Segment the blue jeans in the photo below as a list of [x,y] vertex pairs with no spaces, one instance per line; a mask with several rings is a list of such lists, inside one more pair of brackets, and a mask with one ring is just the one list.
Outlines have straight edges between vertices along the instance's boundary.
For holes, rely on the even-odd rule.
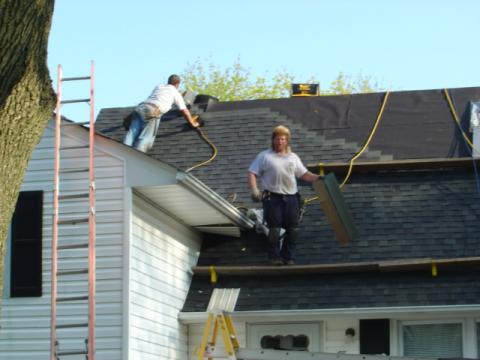
[[154,142],[158,129],[160,123],[161,117],[145,121],[142,118],[137,112],[134,112],[131,124],[127,133],[124,139],[123,143],[129,146],[131,146],[142,152],[146,152],[153,147]]
[[[268,254],[270,259],[275,259],[294,260],[296,255],[296,243],[298,236],[299,214],[299,195],[285,195],[266,192],[263,199],[264,218],[269,228],[269,247]],[[280,227],[286,230],[283,242],[280,238]]]

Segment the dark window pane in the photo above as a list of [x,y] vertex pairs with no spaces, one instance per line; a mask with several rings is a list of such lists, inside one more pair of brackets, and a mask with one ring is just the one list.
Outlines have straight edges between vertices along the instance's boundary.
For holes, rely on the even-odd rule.
[[43,191],[20,192],[12,222],[11,280],[11,297],[34,297],[42,295],[42,229],[43,207]]
[[390,355],[390,326],[389,319],[370,319],[366,320],[360,320],[360,354],[383,354]]
[[291,335],[284,335],[286,336],[279,335],[273,336],[267,335],[262,337],[260,342],[262,349],[292,350],[301,351],[308,351],[309,341],[308,336],[302,335],[295,336]]

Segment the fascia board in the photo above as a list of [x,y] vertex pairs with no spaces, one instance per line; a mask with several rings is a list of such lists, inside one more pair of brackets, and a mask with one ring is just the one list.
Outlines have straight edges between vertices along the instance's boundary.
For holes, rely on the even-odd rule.
[[[480,304],[474,304],[470,305],[458,305],[395,307],[359,308],[316,309],[308,310],[288,310],[284,311],[280,310],[244,311],[240,311],[231,313],[232,318],[239,321],[266,321],[307,321],[315,318],[328,319],[326,318],[355,317],[361,318],[365,317],[374,318],[400,318],[403,316],[438,316],[443,313],[453,314],[457,315],[475,313],[479,314],[480,308]],[[180,312],[178,318],[184,324],[194,324],[203,323],[207,320],[208,312]]]

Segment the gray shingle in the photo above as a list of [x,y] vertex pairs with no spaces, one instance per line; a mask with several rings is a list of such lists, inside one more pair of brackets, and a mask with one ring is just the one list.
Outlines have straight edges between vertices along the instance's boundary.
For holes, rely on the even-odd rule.
[[[354,173],[343,192],[359,233],[358,237],[347,246],[339,245],[319,205],[314,202],[309,205],[301,226],[301,238],[298,244],[297,264],[373,261],[429,257],[442,258],[480,256],[480,198],[477,192],[473,170],[397,171],[362,174]],[[347,99],[287,99],[217,104],[217,110],[203,114],[206,124],[202,129],[218,150],[218,155],[209,165],[192,170],[193,174],[226,199],[235,198],[234,206],[253,207],[246,183],[247,168],[258,152],[269,146],[271,129],[281,123],[291,128],[293,150],[307,163],[347,161],[363,143],[379,104],[379,94],[353,96],[356,106],[347,119],[340,116],[335,129],[331,119],[323,122],[317,118],[292,117],[288,106],[304,103],[321,112],[329,115],[329,108],[322,105],[348,104]],[[246,277],[221,277],[218,287],[242,287],[238,310],[285,309],[313,309],[340,307],[355,307],[464,304],[478,302],[478,270],[440,275],[437,279],[423,273],[324,275],[275,277],[258,275],[254,279]],[[376,142],[362,158],[373,161],[393,158],[393,154],[407,154],[398,143],[388,141],[388,134],[398,137],[405,135],[408,127],[419,131],[434,126],[447,126],[448,107],[438,99],[438,92],[405,92],[405,96],[425,97],[435,108],[427,115],[421,115],[422,125],[417,122],[420,113],[401,106],[401,100],[394,97],[389,110],[404,114],[405,122],[396,123],[388,118]],[[213,151],[182,118],[168,116],[162,122],[151,156],[183,170],[210,158]],[[227,239],[214,235],[205,236],[198,265],[257,265],[266,263],[266,238],[247,231],[239,238]],[[101,110],[96,126],[99,131],[120,142],[125,134],[120,121],[133,108],[115,108]],[[207,278],[194,276],[184,311],[204,311],[212,289]],[[433,143],[421,144],[428,150],[450,146],[451,139],[443,134]],[[474,88],[469,92],[461,88],[455,94],[464,101],[470,96],[480,95],[480,89]],[[403,142],[417,150],[420,133],[401,138]],[[309,185],[300,184],[304,199],[315,195]],[[355,128],[355,121],[364,124]]]

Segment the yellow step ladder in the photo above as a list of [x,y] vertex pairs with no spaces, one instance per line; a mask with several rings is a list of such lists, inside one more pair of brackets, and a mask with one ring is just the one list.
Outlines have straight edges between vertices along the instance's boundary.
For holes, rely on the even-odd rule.
[[[228,360],[237,360],[236,352],[239,348],[239,344],[234,326],[230,314],[234,309],[239,295],[240,289],[214,289],[208,305],[207,311],[208,315],[199,349],[196,354],[198,360],[213,359],[216,347],[218,334],[220,332],[226,355]],[[225,353],[220,356],[225,359]]]

